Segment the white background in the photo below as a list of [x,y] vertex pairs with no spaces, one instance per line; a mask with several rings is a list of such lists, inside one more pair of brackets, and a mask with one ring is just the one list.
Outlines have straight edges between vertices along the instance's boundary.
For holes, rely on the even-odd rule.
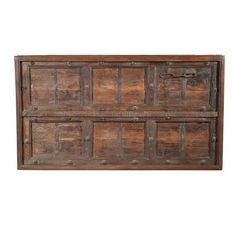
[[[0,0],[0,7],[0,136],[0,235],[39,236],[46,235],[100,235],[104,236],[117,235],[169,235],[193,236],[206,235],[236,235],[236,183],[235,129],[236,47],[235,26],[236,18],[234,1],[201,0],[195,1],[186,0],[144,1],[119,0],[79,1],[68,0],[64,1]],[[16,171],[16,139],[14,65],[13,56],[20,54],[226,54],[224,157],[224,171]]]

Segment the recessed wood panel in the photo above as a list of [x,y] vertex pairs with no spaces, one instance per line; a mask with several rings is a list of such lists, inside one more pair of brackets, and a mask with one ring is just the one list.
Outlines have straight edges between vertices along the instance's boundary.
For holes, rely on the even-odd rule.
[[50,105],[55,104],[55,100],[56,96],[55,93],[56,73],[55,69],[31,69],[30,77],[31,87],[31,103],[34,105]]
[[138,159],[143,157],[144,155],[144,124],[142,123],[126,123],[122,124],[122,135],[121,133],[122,141],[122,149],[123,157],[125,158],[129,158]]
[[71,105],[75,104],[80,105],[80,68],[68,69],[64,68],[62,69],[54,68],[56,69],[42,68],[32,68],[30,73],[31,93],[31,104],[40,106],[61,105]]
[[55,154],[56,144],[55,129],[56,127],[54,123],[47,123],[49,124],[43,123],[33,123],[32,126],[32,144],[33,156],[48,154],[53,156]]
[[158,125],[157,123],[157,128],[156,132],[157,132],[156,144],[157,156],[161,158],[179,157],[180,155],[180,143],[181,139],[180,134],[180,125],[177,123],[159,123]]
[[117,123],[95,123],[94,126],[94,158],[111,158],[109,159],[116,157],[117,153],[118,131],[118,127]]
[[129,123],[109,122],[103,123],[94,123],[94,158],[109,159],[117,158],[120,159],[128,159],[132,158],[137,159],[144,157],[144,123]]
[[180,66],[167,67],[163,69],[158,70],[157,77],[157,105],[161,105],[167,107],[179,106],[186,107],[192,109],[200,109],[204,107],[210,107],[214,105],[211,100],[215,98],[214,88],[210,88],[212,83],[213,85],[216,78],[212,76],[212,70],[216,69],[209,67],[197,67],[198,63],[195,67],[187,67],[179,65]]
[[156,133],[156,143],[157,157],[160,158],[188,159],[195,158],[211,158],[210,155],[210,123],[158,123]]
[[116,90],[117,83],[118,69],[110,68],[96,68],[98,69],[93,69],[93,103],[96,104],[114,104],[116,103],[117,89]]
[[74,69],[58,69],[57,71],[57,75],[56,94],[56,103],[61,104],[75,104],[79,105],[81,100],[80,95],[80,71],[79,67]]
[[209,157],[210,153],[210,129],[209,124],[205,123],[188,123],[185,125],[184,144],[184,148],[186,156],[190,158]]
[[56,135],[58,148],[57,152],[61,154],[62,155],[72,155],[77,156],[81,155],[82,145],[82,138],[81,140],[82,135],[81,128],[81,124],[79,123],[60,123],[55,126],[57,126],[56,129]]
[[157,93],[158,95],[158,102],[161,103],[162,103],[167,106],[170,105],[182,105],[183,101],[182,94],[183,82],[182,80],[172,79],[167,79],[163,80],[160,80],[158,83]]
[[122,103],[127,104],[144,104],[145,92],[145,72],[144,68],[122,68],[121,71],[122,82],[121,83],[121,99]]
[[81,138],[82,134],[81,129],[81,123],[58,123],[60,122],[54,123],[36,123],[32,122],[32,138],[31,142],[32,148],[32,158],[37,158],[38,161],[42,158],[45,158],[53,160],[62,159],[80,158],[81,156],[82,142]]

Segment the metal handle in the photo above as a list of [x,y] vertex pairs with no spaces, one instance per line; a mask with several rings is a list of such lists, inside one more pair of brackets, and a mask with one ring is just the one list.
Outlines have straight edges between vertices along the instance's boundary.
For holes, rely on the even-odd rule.
[[167,77],[174,78],[192,78],[196,77],[196,74],[194,73],[184,73],[181,75],[176,75],[172,73],[162,73],[158,76],[161,78]]

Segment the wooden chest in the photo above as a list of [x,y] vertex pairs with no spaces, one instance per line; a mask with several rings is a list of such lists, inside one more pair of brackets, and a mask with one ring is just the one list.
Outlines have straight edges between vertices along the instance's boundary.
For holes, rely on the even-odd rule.
[[223,119],[224,56],[209,55],[205,56],[15,56],[16,82],[18,160],[18,169],[222,169]]

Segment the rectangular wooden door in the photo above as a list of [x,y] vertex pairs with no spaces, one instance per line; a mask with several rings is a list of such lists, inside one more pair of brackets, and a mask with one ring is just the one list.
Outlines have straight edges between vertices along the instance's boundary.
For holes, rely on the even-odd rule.
[[223,122],[223,94],[224,56],[219,56],[15,56],[17,110],[18,162],[18,169],[222,169]]

